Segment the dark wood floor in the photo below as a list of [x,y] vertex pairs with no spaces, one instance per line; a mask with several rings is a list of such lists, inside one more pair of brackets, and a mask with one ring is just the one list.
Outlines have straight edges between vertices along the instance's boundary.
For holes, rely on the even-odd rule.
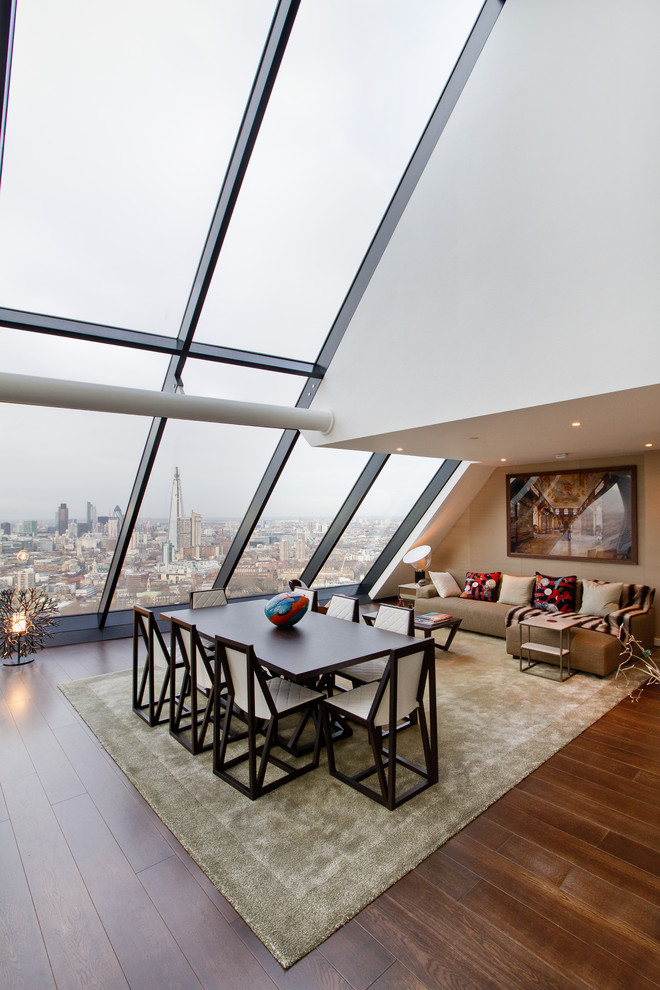
[[494,805],[296,966],[284,972],[227,902],[217,892],[102,749],[55,686],[60,682],[129,666],[127,640],[98,645],[51,648],[25,669],[0,668],[0,988],[95,990],[171,988],[325,990],[460,990],[583,990],[642,990],[660,986],[660,689],[646,689],[639,703],[623,702]]

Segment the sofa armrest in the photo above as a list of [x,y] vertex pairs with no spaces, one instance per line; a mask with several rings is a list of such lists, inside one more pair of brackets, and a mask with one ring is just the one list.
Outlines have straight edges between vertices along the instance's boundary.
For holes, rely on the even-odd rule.
[[634,608],[623,610],[624,613],[622,625],[626,632],[633,636],[643,645],[644,649],[653,649],[655,636],[655,609],[652,607],[646,610],[634,609]]

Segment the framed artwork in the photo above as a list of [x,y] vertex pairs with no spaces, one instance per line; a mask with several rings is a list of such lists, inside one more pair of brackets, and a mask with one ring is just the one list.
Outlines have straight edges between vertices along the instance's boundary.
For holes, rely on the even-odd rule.
[[636,466],[613,468],[557,471],[507,475],[508,555],[583,561],[601,560],[610,562],[637,563]]

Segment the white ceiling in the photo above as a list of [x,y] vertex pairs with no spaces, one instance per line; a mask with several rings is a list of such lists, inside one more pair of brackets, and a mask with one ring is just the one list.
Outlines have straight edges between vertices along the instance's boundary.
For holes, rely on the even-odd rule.
[[[391,453],[453,458],[498,466],[505,462],[510,465],[538,463],[555,459],[559,453],[571,460],[634,456],[651,449],[660,450],[660,384],[537,406],[353,439],[332,446]],[[581,422],[579,427],[572,427],[572,422]]]

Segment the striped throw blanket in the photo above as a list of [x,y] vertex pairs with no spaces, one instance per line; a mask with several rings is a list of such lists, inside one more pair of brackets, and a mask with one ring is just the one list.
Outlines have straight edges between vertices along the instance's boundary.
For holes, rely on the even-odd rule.
[[[569,620],[571,625],[619,637],[621,628],[630,634],[630,622],[633,616],[647,611],[653,604],[655,589],[645,585],[623,584],[620,602],[620,608],[604,617],[587,615],[575,612],[561,612],[562,618]],[[506,616],[506,627],[518,624],[523,620],[535,616],[552,614],[546,611],[529,606],[518,606],[511,609]]]

